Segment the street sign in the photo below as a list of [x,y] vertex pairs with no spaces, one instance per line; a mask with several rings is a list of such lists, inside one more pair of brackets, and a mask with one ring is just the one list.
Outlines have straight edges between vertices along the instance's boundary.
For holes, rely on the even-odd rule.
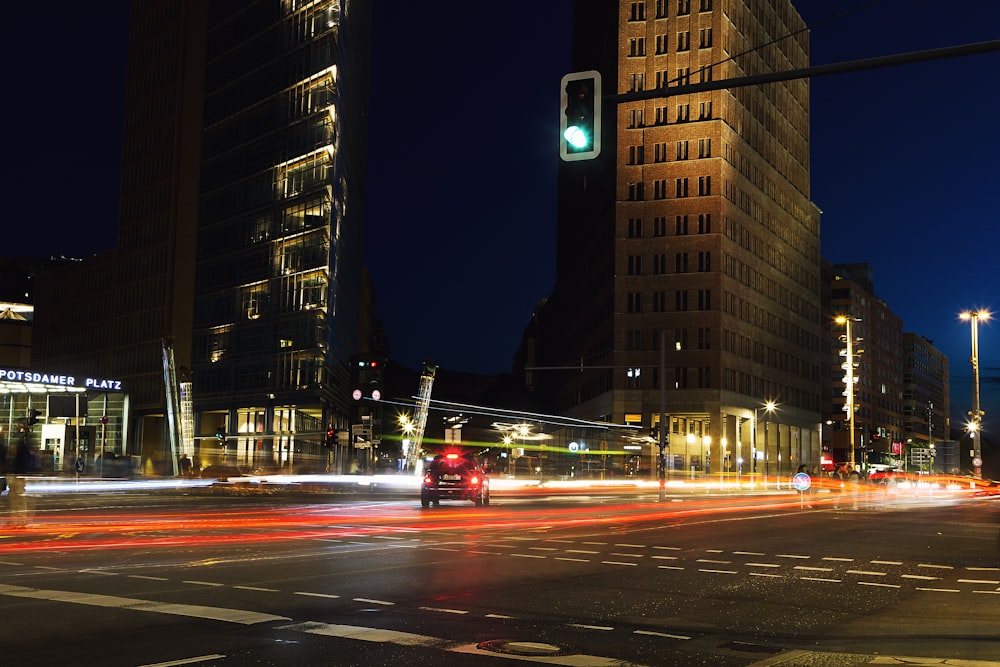
[[78,474],[85,472],[85,459],[82,457],[78,457],[75,462],[75,469]]
[[807,473],[801,472],[794,475],[792,480],[793,486],[800,491],[805,491],[809,489],[811,485],[811,478]]

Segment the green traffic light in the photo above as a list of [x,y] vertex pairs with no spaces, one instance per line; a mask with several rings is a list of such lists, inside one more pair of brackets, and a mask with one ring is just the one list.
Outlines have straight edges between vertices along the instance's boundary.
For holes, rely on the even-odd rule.
[[589,144],[589,138],[582,128],[575,126],[569,126],[564,132],[564,138],[575,148],[579,149],[586,148]]

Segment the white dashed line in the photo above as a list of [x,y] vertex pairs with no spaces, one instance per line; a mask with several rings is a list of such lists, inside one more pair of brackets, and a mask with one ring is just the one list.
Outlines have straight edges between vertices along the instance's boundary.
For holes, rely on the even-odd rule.
[[1000,584],[1000,580],[988,580],[966,579],[962,579],[958,579],[958,583],[980,584],[985,585],[996,585]]
[[939,592],[959,593],[962,592],[958,589],[948,589],[936,588],[916,587],[916,590],[920,591]]
[[589,563],[591,561],[588,559],[568,557],[555,557],[554,560],[564,561],[577,562]]
[[465,610],[461,610],[446,608],[424,607],[422,606],[417,608],[426,611],[430,611],[444,613],[460,615],[468,614],[469,612]]
[[891,561],[875,560],[871,560],[870,563],[877,565],[892,565],[899,566],[904,564],[900,561]]
[[215,587],[221,587],[226,585],[222,583],[191,580],[186,580],[181,583],[196,585]]
[[613,631],[615,628],[608,626],[601,626],[582,624],[578,624],[572,623],[566,626],[571,627],[583,629],[605,631]]
[[897,589],[902,587],[897,584],[887,584],[878,582],[859,581],[858,584],[859,585],[878,587],[893,588]]
[[927,564],[921,563],[916,566],[918,567],[936,569],[943,569],[952,570],[955,568],[952,566],[941,565],[931,564]]
[[163,577],[152,576],[144,575],[128,575],[128,578],[140,579],[144,580],[163,581],[167,581],[170,579]]
[[691,636],[680,635],[655,631],[641,630],[636,630],[632,633],[634,634],[659,637],[682,640],[690,640]]
[[710,573],[729,574],[738,574],[738,571],[729,570],[709,569],[705,568],[701,568],[697,571],[702,572]]
[[918,575],[904,574],[900,576],[906,579],[929,580],[938,580],[941,578],[939,577],[924,575]]
[[824,557],[821,559],[825,561],[848,562],[852,562],[856,559],[852,558],[840,557]]
[[605,561],[601,561],[602,564],[614,565],[623,566],[637,566],[639,563],[631,562]]
[[393,606],[396,604],[393,602],[385,601],[373,599],[361,598],[353,598],[353,601],[358,602],[373,604],[384,606]]
[[738,551],[732,552],[736,555],[741,555],[756,556],[760,557],[766,554],[758,552]]
[[825,572],[829,572],[834,569],[826,567],[810,566],[794,566],[794,570],[812,571]]
[[233,588],[243,590],[263,592],[279,592],[278,589],[259,587],[254,586],[234,585]]
[[801,577],[801,580],[806,581],[811,581],[827,583],[842,583],[842,579],[834,579],[815,577]]
[[341,597],[338,595],[332,594],[328,594],[302,591],[298,591],[293,594],[298,595],[323,598],[336,599]]
[[512,553],[511,556],[516,557],[543,559],[547,558],[547,556],[534,554],[528,554]]
[[886,572],[871,571],[861,570],[848,570],[846,574],[850,574],[866,576],[887,576]]
[[807,555],[787,554],[776,554],[777,559],[778,558],[803,559],[809,559],[812,557]]

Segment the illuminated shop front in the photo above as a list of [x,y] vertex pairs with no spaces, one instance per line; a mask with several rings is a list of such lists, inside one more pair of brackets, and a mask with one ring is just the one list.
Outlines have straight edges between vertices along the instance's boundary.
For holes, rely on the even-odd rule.
[[33,369],[0,368],[0,445],[4,446],[9,456],[15,446],[26,440],[34,455],[36,472],[42,474],[68,473],[117,477],[140,472],[138,462],[129,450],[124,436],[129,407],[128,396],[119,380],[76,376]]

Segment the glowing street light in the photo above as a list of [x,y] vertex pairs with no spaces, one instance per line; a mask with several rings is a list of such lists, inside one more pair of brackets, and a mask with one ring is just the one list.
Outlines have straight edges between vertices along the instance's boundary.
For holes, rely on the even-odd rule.
[[978,324],[980,320],[987,321],[991,314],[985,310],[977,311],[966,311],[959,314],[960,320],[971,322],[971,344],[972,352],[970,360],[973,372],[973,409],[968,413],[970,417],[968,428],[973,441],[973,472],[978,478],[982,473],[981,426],[983,412],[980,408],[979,370],[978,357]]

